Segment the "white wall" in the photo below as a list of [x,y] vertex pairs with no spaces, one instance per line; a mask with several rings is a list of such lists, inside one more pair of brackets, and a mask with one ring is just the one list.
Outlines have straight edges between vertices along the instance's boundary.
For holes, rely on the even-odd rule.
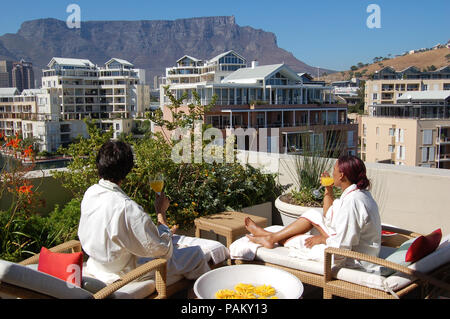
[[[372,184],[371,192],[378,204],[380,212],[382,223],[401,227],[421,233],[427,234],[438,228],[442,229],[443,234],[450,234],[450,170],[430,168],[398,166],[388,164],[366,163],[367,174]],[[279,173],[279,183],[283,185],[294,183],[294,156],[281,154],[261,154],[254,156],[250,164],[256,167],[263,167],[272,173]],[[244,156],[239,158],[246,163],[248,156]]]

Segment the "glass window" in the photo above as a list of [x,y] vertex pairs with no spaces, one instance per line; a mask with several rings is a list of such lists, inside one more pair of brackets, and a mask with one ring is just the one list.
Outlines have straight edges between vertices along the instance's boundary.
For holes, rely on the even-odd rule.
[[432,144],[432,132],[434,131],[430,130],[424,130],[423,133],[423,143],[424,145],[428,145]]

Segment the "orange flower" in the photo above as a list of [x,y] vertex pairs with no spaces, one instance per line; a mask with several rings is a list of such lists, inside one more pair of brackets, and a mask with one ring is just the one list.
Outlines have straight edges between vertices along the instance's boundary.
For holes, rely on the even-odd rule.
[[26,149],[24,150],[23,155],[25,155],[27,157],[31,157],[33,153],[32,147],[31,145]]
[[18,190],[19,193],[29,195],[27,194],[32,194],[31,188],[33,188],[33,185],[23,185],[25,186],[21,186]]
[[12,139],[6,144],[7,148],[8,146],[12,146],[14,148],[18,148],[19,146],[19,144],[21,140],[18,138],[14,139]]

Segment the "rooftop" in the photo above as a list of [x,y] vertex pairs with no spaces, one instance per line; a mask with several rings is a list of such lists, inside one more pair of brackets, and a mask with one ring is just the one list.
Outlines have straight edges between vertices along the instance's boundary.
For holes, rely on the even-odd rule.
[[403,93],[398,99],[397,97],[397,102],[403,101],[416,100],[445,100],[450,97],[450,91],[446,90],[440,90],[438,91],[412,91],[405,93]]
[[223,83],[227,83],[232,82],[238,80],[262,80],[266,79],[279,72],[291,79],[301,81],[301,77],[291,70],[287,65],[283,64],[274,64],[272,65],[266,65],[246,68],[242,68],[235,71],[231,74],[226,77],[222,80]]
[[0,96],[3,97],[8,97],[12,96],[17,95],[19,94],[19,90],[18,92],[17,88],[0,88]]
[[51,61],[49,62],[48,67],[52,68],[55,63],[61,65],[71,66],[80,67],[95,67],[95,65],[89,60],[85,59],[65,58],[57,57],[53,57]]

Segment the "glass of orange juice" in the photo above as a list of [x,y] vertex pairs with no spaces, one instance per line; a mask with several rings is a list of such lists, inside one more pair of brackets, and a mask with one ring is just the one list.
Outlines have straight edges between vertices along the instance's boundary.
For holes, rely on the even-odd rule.
[[159,195],[160,195],[164,187],[164,175],[160,173],[153,176],[153,177],[150,181],[150,187]]
[[326,187],[331,186],[334,184],[334,179],[332,177],[324,176],[325,177],[321,177],[321,185]]

